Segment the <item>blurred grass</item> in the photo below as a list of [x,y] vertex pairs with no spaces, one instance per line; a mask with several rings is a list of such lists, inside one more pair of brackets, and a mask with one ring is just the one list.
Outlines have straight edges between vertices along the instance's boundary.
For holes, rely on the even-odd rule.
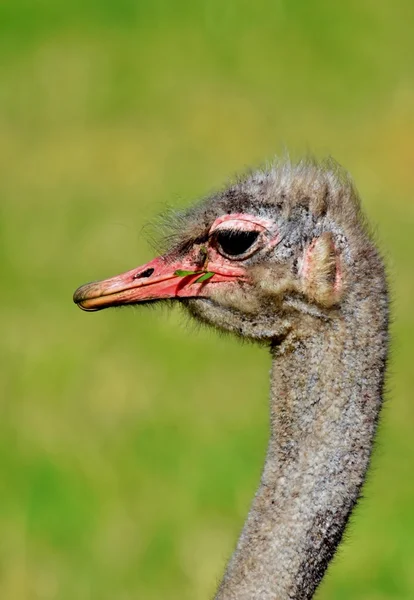
[[393,349],[387,402],[369,482],[345,542],[319,592],[318,599],[400,600],[414,598],[414,507],[413,383],[413,195],[414,75],[412,70],[414,5],[407,0],[395,3],[350,0],[347,4],[269,1],[249,2],[172,2],[15,0],[0,2],[0,252],[2,271],[0,356],[2,364],[0,438],[0,597],[8,600],[187,599],[211,597],[240,529],[259,476],[266,441],[268,357],[264,351],[186,324],[176,312],[133,310],[84,315],[71,304],[71,293],[82,282],[118,273],[151,257],[141,228],[167,204],[182,205],[222,183],[233,172],[259,162],[288,147],[296,156],[311,149],[320,157],[330,152],[353,173],[389,264],[394,298]]

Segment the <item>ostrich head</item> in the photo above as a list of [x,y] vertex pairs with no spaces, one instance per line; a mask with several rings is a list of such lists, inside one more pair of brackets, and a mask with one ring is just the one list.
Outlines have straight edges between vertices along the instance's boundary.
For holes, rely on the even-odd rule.
[[283,338],[293,330],[298,336],[316,316],[326,320],[338,304],[354,274],[351,247],[357,250],[361,244],[363,227],[359,218],[359,202],[350,180],[332,160],[322,166],[309,162],[276,164],[268,170],[252,173],[221,192],[207,198],[191,209],[176,214],[167,239],[169,247],[165,253],[146,264],[113,278],[84,285],[75,292],[74,300],[82,309],[91,311],[118,305],[143,303],[172,298],[179,299],[198,320],[247,338],[266,341]]

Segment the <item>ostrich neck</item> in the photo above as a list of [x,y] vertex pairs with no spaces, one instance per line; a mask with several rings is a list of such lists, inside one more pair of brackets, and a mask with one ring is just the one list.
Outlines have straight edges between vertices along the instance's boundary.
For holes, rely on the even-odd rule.
[[385,290],[376,288],[377,301],[359,297],[357,307],[344,309],[338,317],[326,323],[321,323],[313,334],[273,351],[271,394],[271,434],[261,481],[236,549],[216,596],[216,600],[305,600],[311,598],[337,548],[367,471],[380,407],[387,345],[387,306]]

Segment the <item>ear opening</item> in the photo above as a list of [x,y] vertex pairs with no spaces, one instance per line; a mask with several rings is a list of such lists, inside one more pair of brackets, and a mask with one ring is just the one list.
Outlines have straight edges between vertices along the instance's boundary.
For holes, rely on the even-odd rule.
[[304,252],[300,269],[300,275],[302,279],[302,292],[311,300],[325,307],[330,307],[338,303],[342,296],[343,290],[343,286],[340,257],[335,246],[332,234],[328,232],[324,232],[320,237],[314,239]]

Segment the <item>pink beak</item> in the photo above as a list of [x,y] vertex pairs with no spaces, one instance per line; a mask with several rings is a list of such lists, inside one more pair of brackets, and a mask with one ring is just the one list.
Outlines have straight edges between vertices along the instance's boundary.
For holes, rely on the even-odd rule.
[[[95,311],[109,307],[121,305],[134,304],[158,299],[208,297],[212,285],[244,278],[246,272],[243,268],[211,263],[209,262],[207,269],[201,269],[195,265],[187,257],[180,261],[173,261],[168,255],[156,258],[144,265],[114,277],[100,281],[89,283],[82,286],[75,291],[73,299],[76,304],[85,311]],[[210,275],[202,281],[198,281],[207,271]],[[183,274],[182,271],[190,271],[191,274]]]

